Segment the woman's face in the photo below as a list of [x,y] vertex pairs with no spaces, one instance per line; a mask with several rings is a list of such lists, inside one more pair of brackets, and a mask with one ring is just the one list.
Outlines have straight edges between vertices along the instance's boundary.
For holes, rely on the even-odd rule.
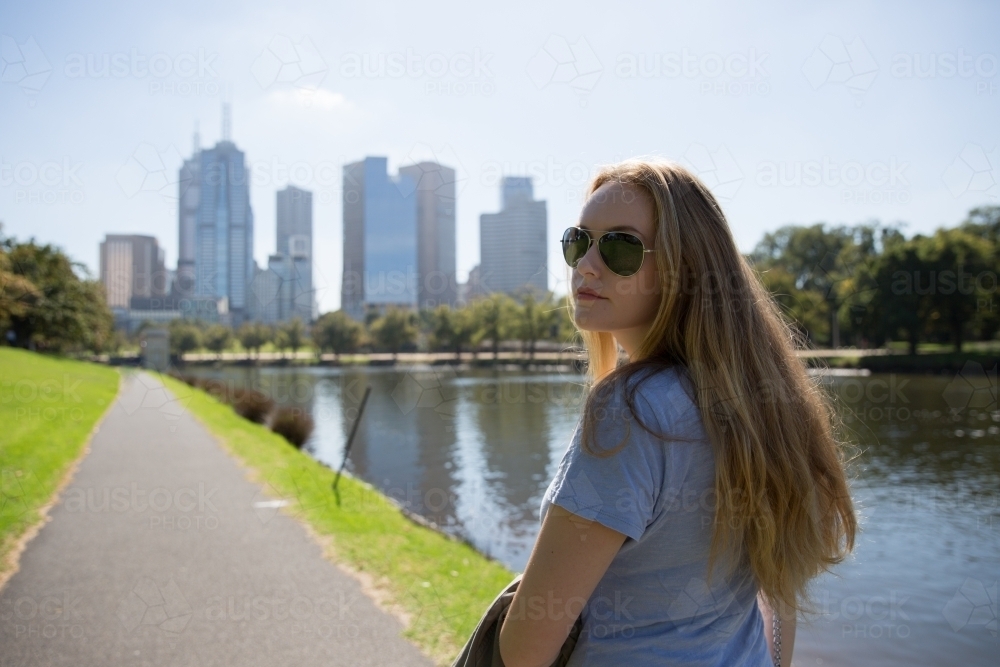
[[[661,287],[654,253],[646,253],[639,272],[627,277],[619,276],[608,269],[600,255],[596,241],[599,234],[608,231],[626,231],[640,238],[645,249],[653,249],[655,235],[653,202],[646,191],[634,186],[608,182],[599,187],[588,199],[582,210],[578,226],[591,232],[592,245],[573,270],[572,285],[576,323],[582,330],[610,332],[631,357],[656,315],[660,303]],[[596,297],[580,292],[595,291]]]

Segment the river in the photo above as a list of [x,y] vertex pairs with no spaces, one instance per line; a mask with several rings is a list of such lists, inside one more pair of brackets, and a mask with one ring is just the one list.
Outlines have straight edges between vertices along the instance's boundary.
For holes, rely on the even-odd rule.
[[[853,555],[813,585],[814,611],[800,618],[794,653],[797,666],[870,665],[994,665],[997,654],[997,581],[1000,576],[1000,415],[997,404],[997,378],[972,365],[956,376],[872,375],[864,377],[823,377],[823,384],[836,398],[845,431],[858,446],[853,491],[863,526]],[[479,550],[522,572],[537,534],[539,503],[570,440],[584,397],[583,377],[568,369],[551,371],[378,367],[228,367],[220,369],[194,368],[192,372],[262,389],[281,404],[301,406],[313,415],[317,427],[307,446],[314,457],[335,468],[340,467],[345,443],[366,385],[372,389],[346,468],[449,531],[466,536]]]

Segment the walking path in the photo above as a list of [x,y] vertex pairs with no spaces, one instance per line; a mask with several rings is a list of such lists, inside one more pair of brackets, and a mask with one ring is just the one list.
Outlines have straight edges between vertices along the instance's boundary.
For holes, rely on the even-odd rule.
[[262,505],[260,490],[185,409],[170,421],[151,397],[149,374],[145,383],[129,372],[115,405],[110,409],[73,478],[50,513],[51,519],[20,555],[20,569],[0,592],[0,667],[27,665],[285,666],[383,665],[428,667],[433,663],[401,635],[401,622],[377,608],[355,579],[322,556],[321,548],[295,519]]

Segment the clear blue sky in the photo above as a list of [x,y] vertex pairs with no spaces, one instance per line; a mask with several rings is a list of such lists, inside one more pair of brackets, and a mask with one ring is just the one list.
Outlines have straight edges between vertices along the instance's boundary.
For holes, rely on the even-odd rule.
[[194,124],[200,123],[202,146],[219,140],[222,97],[233,101],[233,137],[254,168],[255,257],[262,265],[275,246],[275,191],[290,182],[314,190],[316,282],[322,311],[338,308],[341,265],[340,165],[370,155],[387,155],[391,171],[414,158],[434,157],[459,169],[458,238],[460,280],[479,261],[478,215],[498,209],[498,175],[535,175],[536,197],[548,200],[551,288],[566,274],[556,247],[561,230],[575,222],[587,176],[600,164],[640,154],[676,159],[696,169],[720,196],[740,249],[748,252],[764,233],[785,224],[905,222],[907,235],[959,223],[972,206],[1000,203],[1000,37],[1000,5],[994,2],[550,3],[528,2],[476,3],[50,2],[0,4],[3,76],[0,86],[0,217],[8,235],[56,243],[97,272],[99,242],[107,232],[149,233],[159,238],[172,268],[177,258],[176,161],[190,154]]

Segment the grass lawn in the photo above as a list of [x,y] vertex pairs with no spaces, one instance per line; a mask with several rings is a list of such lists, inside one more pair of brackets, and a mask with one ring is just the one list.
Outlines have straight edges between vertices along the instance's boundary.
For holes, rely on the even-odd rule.
[[96,423],[103,415],[117,394],[120,376],[117,370],[103,365],[38,354],[19,349],[0,347],[0,494],[0,584],[13,572],[19,544],[27,532],[42,521],[42,512],[60,486],[71,465],[78,459]]
[[291,501],[283,510],[302,520],[324,545],[327,557],[358,572],[371,581],[381,602],[407,619],[406,635],[439,665],[449,665],[473,631],[486,607],[515,574],[497,562],[486,558],[467,545],[409,521],[377,488],[354,478],[342,475],[338,483],[339,503],[331,488],[336,473],[297,449],[266,428],[237,416],[230,407],[172,377],[160,376],[165,384],[250,472],[250,477],[263,485],[266,495]]

